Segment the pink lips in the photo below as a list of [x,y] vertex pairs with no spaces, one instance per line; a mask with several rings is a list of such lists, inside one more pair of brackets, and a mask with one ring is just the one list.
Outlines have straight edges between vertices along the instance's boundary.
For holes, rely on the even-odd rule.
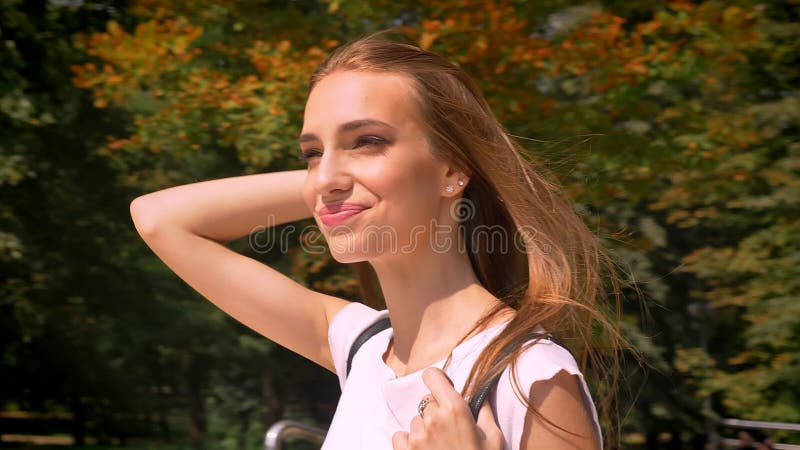
[[321,221],[327,226],[333,226],[344,222],[351,217],[368,208],[368,207],[361,205],[349,203],[340,203],[327,206],[320,209],[319,213]]

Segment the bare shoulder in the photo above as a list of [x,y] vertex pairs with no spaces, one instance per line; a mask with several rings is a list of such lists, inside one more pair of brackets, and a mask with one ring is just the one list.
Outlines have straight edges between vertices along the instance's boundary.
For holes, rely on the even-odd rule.
[[[514,371],[509,367],[498,387],[498,403],[508,438],[512,448],[523,450],[545,449],[566,450],[595,450],[601,447],[593,401],[584,383],[580,369],[572,354],[565,348],[552,341],[542,340],[522,351],[513,365]],[[528,397],[535,412],[531,412],[522,401],[521,396]]]
[[593,415],[584,399],[583,388],[579,377],[561,369],[551,378],[536,381],[531,385],[529,395],[533,406],[539,414],[530,412],[526,413],[524,428],[520,445],[520,450],[529,450],[545,448],[559,450],[594,450],[600,448],[596,437]]

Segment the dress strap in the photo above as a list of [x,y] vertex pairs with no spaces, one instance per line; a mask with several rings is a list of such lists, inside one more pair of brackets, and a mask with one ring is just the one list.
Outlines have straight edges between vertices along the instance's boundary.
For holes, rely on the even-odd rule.
[[[353,343],[350,349],[347,361],[346,372],[346,376],[349,375],[352,365],[353,360],[360,347],[372,337],[378,333],[390,327],[390,319],[386,317],[375,322],[360,333]],[[477,421],[479,411],[491,391],[498,383],[504,371],[501,372],[478,389],[469,402],[469,406],[474,419]],[[566,349],[566,347],[558,341],[549,333],[533,333],[526,336],[521,343],[517,340],[504,348],[501,354],[503,358],[508,355],[516,348],[520,345],[528,341],[546,339]]]
[[[501,372],[479,388],[469,401],[469,407],[476,422],[477,422],[479,411],[491,391],[498,383],[504,371]],[[546,339],[566,349],[563,344],[557,341],[553,336],[548,333],[532,333],[522,340],[523,343],[533,340],[537,340]],[[501,358],[507,356],[516,348],[520,345],[519,340],[513,342],[504,348],[501,354]]]
[[363,344],[376,334],[390,327],[390,320],[387,316],[386,318],[381,319],[371,325],[361,332],[354,342],[350,349],[348,356],[346,368],[346,376],[349,375],[351,368],[353,359],[360,348]]

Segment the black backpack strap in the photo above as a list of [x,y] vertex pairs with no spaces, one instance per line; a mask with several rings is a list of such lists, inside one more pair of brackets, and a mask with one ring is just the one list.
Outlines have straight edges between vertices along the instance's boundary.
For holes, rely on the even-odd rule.
[[[391,326],[389,317],[385,317],[372,324],[360,333],[353,343],[350,349],[347,361],[346,372],[346,376],[349,375],[354,357],[361,346],[373,336]],[[477,421],[479,411],[492,389],[497,385],[503,373],[503,371],[477,390],[468,403],[474,419]],[[544,333],[531,333],[522,343],[535,339],[546,339],[566,349],[566,347],[555,339],[552,335]],[[502,355],[503,357],[511,353],[518,344],[513,342],[503,350]]]
[[[469,402],[469,407],[476,422],[477,422],[479,411],[491,391],[498,383],[504,371],[501,371],[500,373],[488,382],[478,389]],[[552,335],[543,333],[534,333],[529,335],[522,343],[535,339],[546,339],[566,349],[566,347],[557,341]],[[515,342],[513,342],[504,349],[501,357],[504,357],[511,353],[513,349],[519,345]]]
[[346,376],[349,375],[354,357],[361,346],[374,335],[390,327],[390,319],[387,317],[379,320],[368,327],[360,333],[353,343],[350,349],[347,361],[346,370]]

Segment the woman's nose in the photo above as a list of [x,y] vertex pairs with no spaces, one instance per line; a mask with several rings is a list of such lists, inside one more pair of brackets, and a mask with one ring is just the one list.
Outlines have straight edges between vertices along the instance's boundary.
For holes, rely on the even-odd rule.
[[347,158],[343,153],[335,150],[331,150],[323,153],[318,164],[316,172],[315,187],[318,193],[324,195],[340,191],[346,191],[350,189],[352,184],[352,180],[347,167]]

